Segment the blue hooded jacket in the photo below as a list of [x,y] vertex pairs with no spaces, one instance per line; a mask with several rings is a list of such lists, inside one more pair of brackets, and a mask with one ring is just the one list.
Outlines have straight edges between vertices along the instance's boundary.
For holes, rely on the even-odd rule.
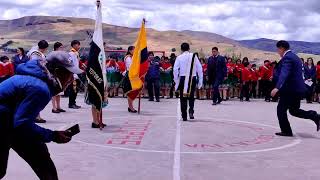
[[[15,128],[19,127],[19,131],[24,131],[29,134],[33,134],[37,136],[41,140],[44,142],[52,142],[53,131],[43,128],[35,124],[35,120],[38,115],[45,107],[50,101],[52,96],[48,81],[48,75],[45,70],[40,64],[39,60],[31,60],[26,63],[22,64],[17,67],[17,75],[14,76],[5,81],[0,84],[0,128],[7,124],[11,124]],[[3,117],[10,117],[4,120]]]

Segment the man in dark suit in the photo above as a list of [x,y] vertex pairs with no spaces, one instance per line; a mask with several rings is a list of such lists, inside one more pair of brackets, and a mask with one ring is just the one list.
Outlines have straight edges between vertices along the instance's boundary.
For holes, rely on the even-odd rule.
[[217,47],[213,47],[212,50],[212,55],[208,60],[208,67],[207,74],[208,72],[209,83],[212,83],[213,89],[213,105],[216,105],[221,103],[222,101],[222,99],[219,92],[219,87],[227,76],[227,72],[226,59],[222,56],[219,55],[219,52]]
[[293,116],[305,119],[310,119],[315,123],[317,127],[318,132],[320,128],[320,115],[315,111],[305,111],[300,108],[300,103],[306,92],[306,88],[305,83],[303,77],[303,65],[299,57],[290,50],[290,46],[288,42],[284,41],[279,41],[277,44],[278,52],[282,58],[280,61],[277,73],[275,79],[277,79],[276,87],[271,93],[272,97],[276,96],[278,92],[280,95],[280,100],[277,109],[277,113],[281,131],[280,133],[276,133],[276,135],[281,136],[293,136],[292,130],[289,123],[287,115],[287,110]]

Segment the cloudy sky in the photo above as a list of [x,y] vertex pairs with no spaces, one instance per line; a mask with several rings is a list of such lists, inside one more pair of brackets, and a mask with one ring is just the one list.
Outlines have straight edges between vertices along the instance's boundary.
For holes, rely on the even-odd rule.
[[[103,4],[103,16],[104,22],[116,25],[132,27],[139,27],[142,18],[146,17],[149,27],[160,30],[189,30],[213,32],[222,35],[239,40],[240,39],[270,38],[275,39],[300,40],[307,41],[320,42],[320,0],[214,0],[112,0],[102,0]],[[11,19],[29,15],[51,15],[95,18],[95,0],[0,0],[0,19]]]

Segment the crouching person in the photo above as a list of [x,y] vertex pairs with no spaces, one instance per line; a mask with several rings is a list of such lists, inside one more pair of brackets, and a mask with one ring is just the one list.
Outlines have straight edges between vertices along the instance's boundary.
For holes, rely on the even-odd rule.
[[55,166],[51,158],[46,144],[52,141],[58,143],[67,143],[71,140],[71,136],[65,131],[54,131],[43,128],[34,123],[40,111],[44,109],[46,105],[50,102],[51,98],[64,90],[73,80],[73,73],[79,74],[81,71],[78,66],[75,66],[75,62],[69,54],[61,51],[57,51],[49,54],[47,59],[48,63],[45,65],[41,64],[39,60],[31,60],[24,64],[18,65],[16,75],[12,77],[0,84],[0,140],[1,144],[0,149],[0,180],[5,176],[8,162],[9,150],[12,149],[29,164],[40,180],[57,180],[58,176]]

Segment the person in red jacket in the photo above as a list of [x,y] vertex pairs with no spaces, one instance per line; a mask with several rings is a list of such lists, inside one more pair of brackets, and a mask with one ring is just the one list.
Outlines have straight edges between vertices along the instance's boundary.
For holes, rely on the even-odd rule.
[[271,62],[269,60],[265,60],[267,61],[264,61],[264,66],[260,67],[259,71],[261,79],[261,88],[262,94],[265,98],[266,103],[271,101],[271,95],[270,95],[272,88],[272,71]]
[[0,83],[4,81],[14,75],[14,67],[13,62],[12,64],[7,56],[2,56],[0,59]]
[[317,78],[316,92],[319,104],[320,102],[320,61],[317,62],[316,71],[316,80]]
[[258,70],[257,71],[257,67],[256,64],[253,64],[251,70],[250,68],[252,77],[251,85],[251,88],[250,97],[257,98],[257,87],[258,81],[260,77],[260,74]]
[[251,69],[249,62],[244,62],[244,68],[242,70],[241,83],[242,81],[242,87],[240,95],[240,101],[243,101],[244,98],[246,98],[246,101],[250,102],[250,83],[252,79],[252,74],[250,69]]
[[236,78],[236,82],[237,81],[235,88],[236,86],[234,93],[234,95],[240,97],[241,87],[242,87],[241,83],[241,79],[242,71],[244,68],[243,63],[242,65],[241,59],[238,59],[236,62],[235,66],[234,67],[234,74]]

